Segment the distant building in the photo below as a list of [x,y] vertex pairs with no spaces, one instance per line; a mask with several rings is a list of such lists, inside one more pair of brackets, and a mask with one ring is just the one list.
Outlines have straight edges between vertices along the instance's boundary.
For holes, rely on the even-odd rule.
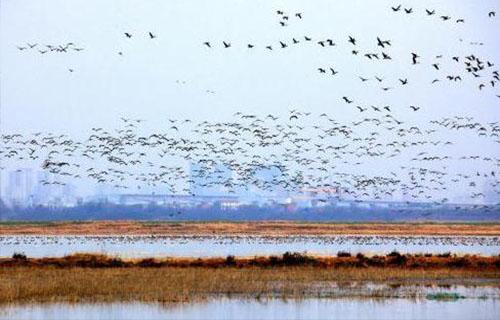
[[233,173],[231,169],[222,164],[217,164],[208,169],[204,168],[198,164],[190,163],[190,185],[189,189],[191,194],[206,196],[219,196],[226,195],[232,191],[231,186],[234,182]]
[[38,171],[37,174],[35,186],[33,192],[33,201],[34,205],[42,205],[47,204],[54,195],[55,189],[53,185],[48,183],[53,180],[52,176],[49,172],[43,171]]
[[24,207],[29,205],[32,200],[33,196],[33,173],[32,169],[17,169],[9,172],[8,179],[8,183],[6,195],[7,199],[11,205]]

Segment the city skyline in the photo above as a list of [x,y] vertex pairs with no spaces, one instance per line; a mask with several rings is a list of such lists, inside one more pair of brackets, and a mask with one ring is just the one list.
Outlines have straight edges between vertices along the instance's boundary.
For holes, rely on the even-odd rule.
[[[10,206],[21,206],[21,207],[42,205],[49,206],[75,206],[83,202],[104,201],[111,199],[117,199],[122,195],[129,195],[132,199],[134,196],[145,199],[149,196],[169,196],[189,197],[184,199],[189,202],[189,198],[210,197],[223,199],[228,196],[237,198],[243,203],[264,203],[271,200],[280,202],[284,204],[288,202],[300,202],[300,198],[310,201],[317,199],[330,199],[327,201],[354,201],[355,199],[347,197],[343,198],[341,194],[342,188],[332,191],[317,189],[305,189],[300,192],[292,192],[278,191],[271,193],[260,190],[243,190],[230,192],[219,185],[211,186],[202,186],[207,182],[214,182],[196,176],[196,165],[190,166],[192,176],[188,180],[189,192],[172,193],[164,192],[168,189],[156,188],[149,192],[138,190],[126,190],[115,188],[108,184],[96,184],[91,192],[79,193],[75,184],[69,183],[59,185],[43,184],[50,179],[51,174],[41,170],[36,171],[31,168],[21,168],[7,172],[8,183],[3,183],[0,198]],[[467,201],[468,197],[464,195],[450,200],[450,203],[463,204],[489,204],[498,205],[498,195],[492,190],[488,189],[489,185],[485,183],[484,192],[486,197],[481,201]],[[363,202],[401,202],[413,203],[437,202],[423,199],[411,199],[411,197],[400,195],[399,197],[395,196],[385,199],[364,199]],[[226,177],[232,176],[230,169],[223,169],[219,165],[216,170],[221,170]],[[119,204],[120,200],[113,203]]]
[[[188,194],[193,188],[192,163],[200,167],[212,194],[237,192],[249,198],[267,193],[291,193],[310,188],[337,188],[354,199],[487,203],[498,203],[498,124],[500,120],[497,63],[500,47],[495,30],[499,20],[488,17],[493,1],[458,6],[452,1],[439,1],[433,5],[442,16],[428,14],[423,6],[416,6],[413,12],[395,11],[390,0],[373,3],[338,1],[333,11],[329,0],[312,3],[287,2],[288,10],[302,12],[285,23],[271,1],[228,3],[214,0],[209,7],[227,14],[223,20],[204,15],[206,5],[146,3],[136,6],[133,1],[122,1],[117,14],[115,6],[94,1],[75,1],[71,5],[59,0],[48,0],[42,5],[32,1],[2,3],[0,24],[2,84],[0,91],[0,112],[2,141],[1,190],[5,189],[10,171],[20,168],[43,169],[59,177],[50,182],[74,184],[76,194],[83,196],[109,192]],[[218,161],[231,170],[231,176],[217,172]],[[355,21],[361,7],[372,14]],[[187,23],[178,21],[188,21],[193,14],[203,17]],[[278,170],[266,178],[265,170]],[[391,18],[392,24],[379,23]]]

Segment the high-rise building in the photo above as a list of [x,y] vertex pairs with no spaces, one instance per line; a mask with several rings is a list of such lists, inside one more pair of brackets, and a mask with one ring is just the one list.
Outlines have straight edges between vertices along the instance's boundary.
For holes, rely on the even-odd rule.
[[71,206],[76,204],[77,200],[76,193],[76,189],[75,185],[70,183],[66,183],[62,188],[62,197],[63,205],[67,206]]
[[44,171],[38,171],[36,177],[36,182],[33,193],[33,203],[36,205],[44,205],[50,202],[51,198],[55,196],[55,189],[53,185],[48,183],[52,181],[52,174],[48,172]]
[[34,184],[33,177],[33,173],[32,169],[17,169],[9,172],[8,180],[9,180],[6,194],[9,201],[11,205],[22,206],[28,206],[32,203]]

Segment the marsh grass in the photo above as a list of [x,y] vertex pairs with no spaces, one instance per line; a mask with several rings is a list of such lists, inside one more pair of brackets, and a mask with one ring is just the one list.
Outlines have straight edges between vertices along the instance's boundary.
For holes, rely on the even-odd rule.
[[[162,259],[151,258],[123,260],[119,258],[101,255],[81,254],[58,258],[16,258],[0,259],[0,303],[19,302],[80,302],[141,301],[182,302],[221,296],[234,296],[248,298],[291,298],[356,296],[361,297],[390,297],[398,287],[408,285],[430,286],[475,285],[492,285],[500,288],[499,257],[455,257],[417,256],[392,253],[386,256],[367,257],[362,255],[338,257],[316,257],[293,253],[286,253],[280,256],[246,258],[236,257],[198,259],[194,258]],[[384,284],[385,288],[368,291],[364,289],[352,290],[353,285],[367,282]],[[455,263],[456,258],[465,259],[466,263]]]
[[[347,294],[359,297],[388,297],[394,294],[394,288],[404,285],[434,286],[437,282],[442,285],[465,284],[498,285],[498,273],[486,272],[473,272],[465,270],[417,270],[366,268],[349,268],[329,269],[306,266],[296,267],[268,268],[251,267],[241,268],[236,267],[216,268],[199,267],[127,268],[48,268],[28,267],[0,268],[0,303],[23,302],[84,302],[140,301],[179,302],[197,300],[223,296],[251,298],[278,298],[339,297]],[[367,281],[392,284],[386,288],[371,291],[353,290],[353,286]],[[483,280],[477,282],[478,277]]]

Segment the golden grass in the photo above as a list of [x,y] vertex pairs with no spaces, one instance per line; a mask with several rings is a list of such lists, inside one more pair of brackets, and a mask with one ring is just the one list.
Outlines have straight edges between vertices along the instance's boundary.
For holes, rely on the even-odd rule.
[[27,222],[19,223],[0,223],[0,235],[28,234],[51,235],[113,235],[117,234],[124,235],[150,234],[161,235],[227,235],[231,234],[246,235],[280,236],[295,235],[337,235],[342,234],[365,235],[456,235],[500,236],[500,223],[431,223],[427,222],[415,223],[325,223],[278,221],[248,222],[166,222],[144,221],[92,221],[84,222],[76,221],[69,222],[31,223]]
[[345,295],[361,297],[366,296],[388,297],[392,294],[390,289],[370,291],[353,289],[355,285],[366,281],[386,283],[394,286],[415,284],[426,286],[434,284],[447,285],[459,284],[470,285],[487,285],[500,286],[498,271],[477,271],[450,269],[435,269],[431,270],[387,268],[322,268],[303,266],[272,268],[246,267],[209,268],[205,267],[119,268],[54,268],[24,267],[0,268],[0,303],[25,302],[81,302],[144,301],[177,302],[204,299],[219,296],[230,296],[263,298],[267,297],[300,298],[319,296],[339,297]]
[[409,255],[394,253],[384,256],[366,257],[362,255],[335,257],[317,257],[285,252],[283,256],[244,258],[231,257],[198,259],[194,258],[130,259],[126,260],[102,255],[78,254],[60,258],[28,258],[19,254],[14,258],[0,258],[0,303],[14,302],[89,301],[126,301],[131,300],[175,302],[202,299],[220,295],[238,295],[244,297],[279,297],[302,298],[312,296],[367,296],[386,297],[392,294],[390,288],[372,291],[355,290],[347,284],[348,290],[338,290],[345,283],[374,282],[394,285],[409,284],[427,285],[436,284],[491,285],[500,287],[500,257]]

